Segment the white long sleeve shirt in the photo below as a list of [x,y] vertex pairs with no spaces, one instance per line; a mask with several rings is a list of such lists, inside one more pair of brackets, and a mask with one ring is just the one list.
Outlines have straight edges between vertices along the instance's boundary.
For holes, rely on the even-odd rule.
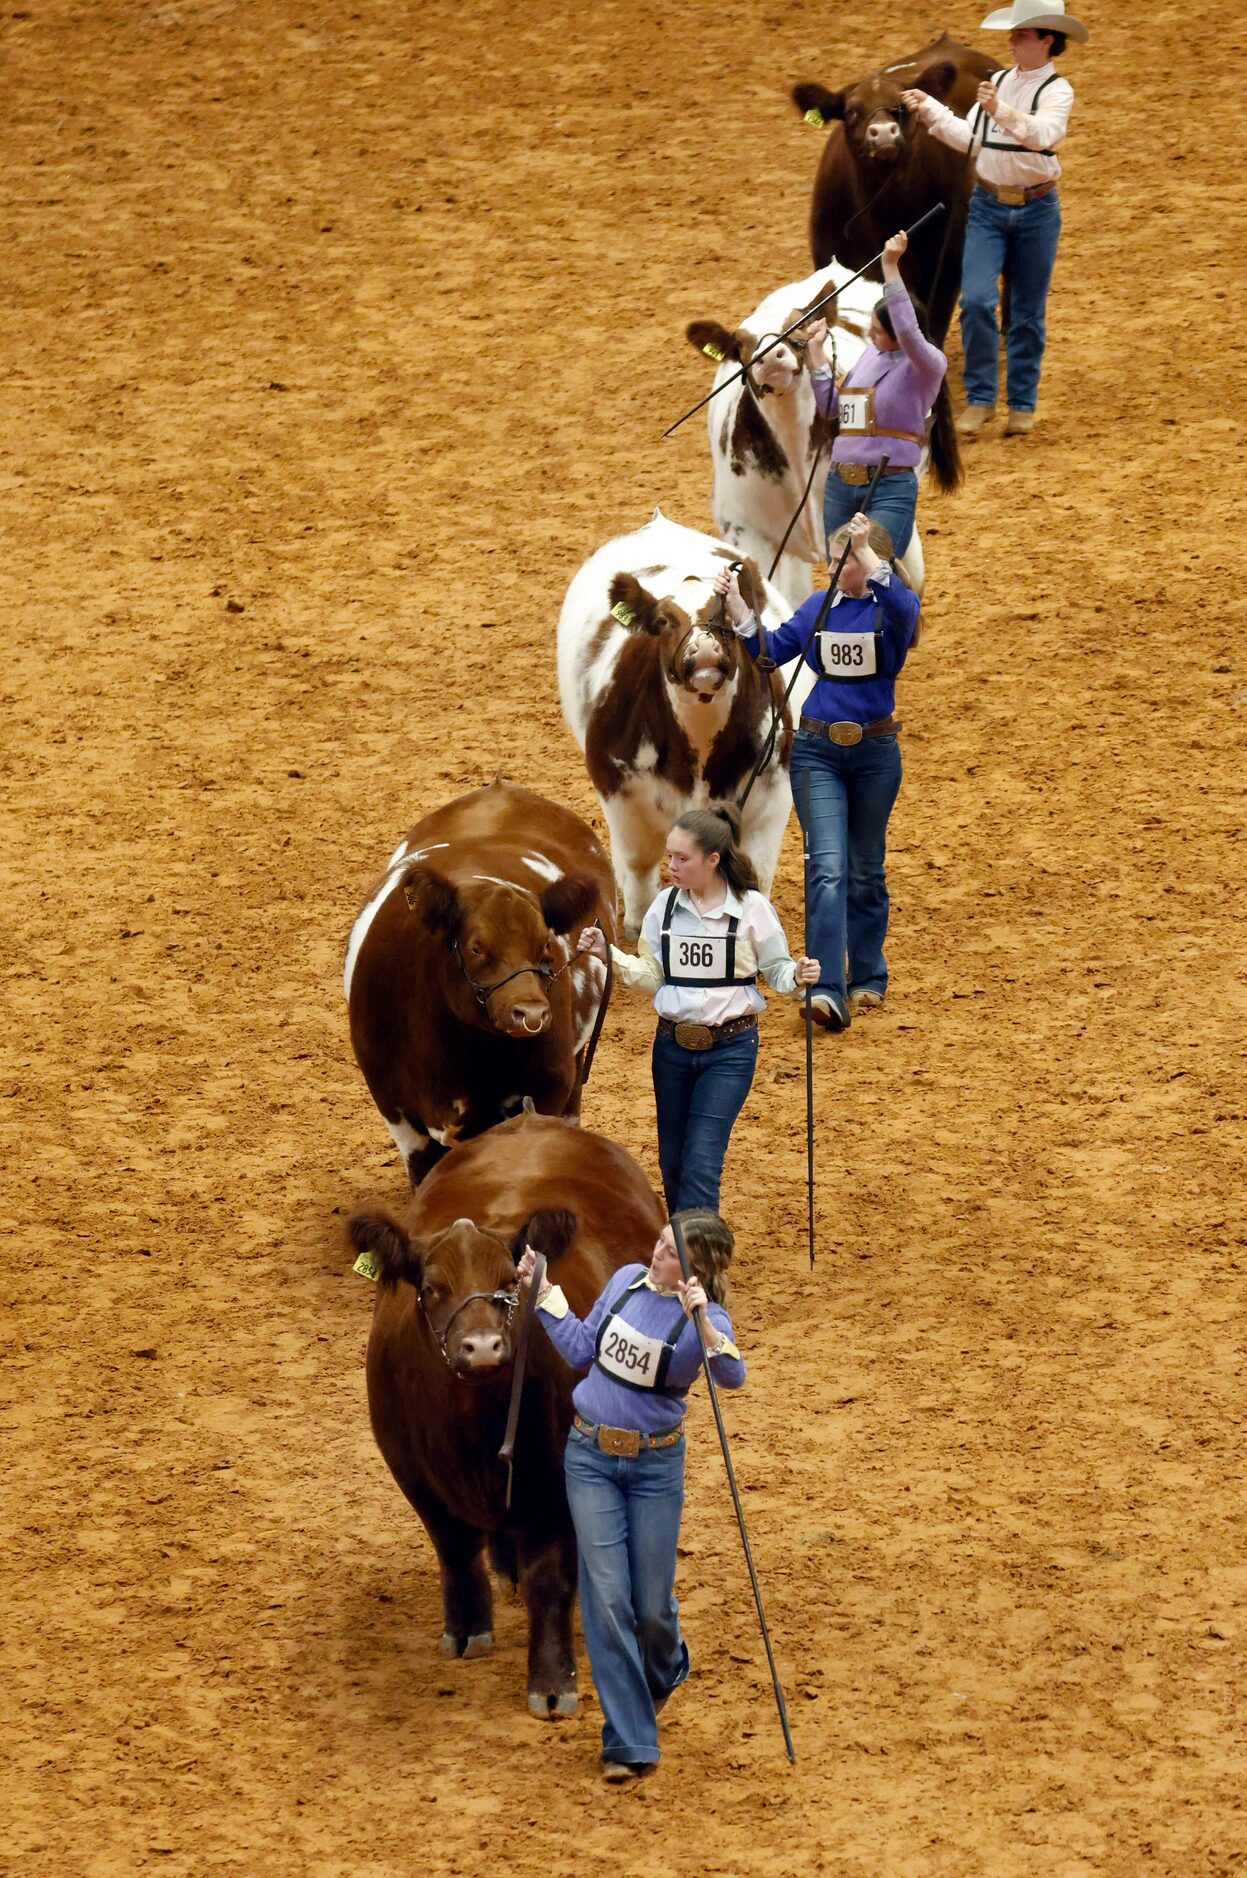
[[[919,110],[920,121],[932,136],[956,149],[968,150],[973,139],[976,155],[976,171],[983,181],[1000,186],[1027,187],[1053,180],[1061,174],[1060,162],[1050,152],[1064,139],[1074,99],[1073,89],[1049,61],[1035,71],[1008,70],[997,82],[999,103],[995,122],[976,104],[965,119],[934,98],[927,98]],[[1033,108],[1042,86],[1037,113]]]
[[[636,956],[612,946],[612,959],[617,978],[631,987],[652,993],[657,1014],[675,1021],[717,1024],[764,1009],[764,999],[754,985],[704,987],[672,984],[665,979],[661,962],[663,917],[671,889],[666,889],[654,899],[644,918]],[[803,995],[796,985],[796,965],[775,909],[759,891],[751,889],[739,897],[728,887],[722,907],[710,915],[701,915],[683,888],[677,895],[671,930],[682,935],[716,937],[726,934],[730,916],[738,918],[736,965],[738,974],[748,976],[757,970],[780,995]]]

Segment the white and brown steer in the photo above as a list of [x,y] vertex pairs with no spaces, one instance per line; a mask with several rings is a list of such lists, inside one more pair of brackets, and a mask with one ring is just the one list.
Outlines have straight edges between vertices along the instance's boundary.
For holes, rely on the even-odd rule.
[[[739,557],[729,545],[669,521],[657,510],[649,525],[604,545],[580,568],[565,597],[558,628],[559,684],[564,715],[583,752],[608,825],[613,865],[623,894],[625,926],[633,938],[660,884],[659,872],[667,833],[678,816],[690,808],[739,799],[781,704],[782,681],[758,668],[728,624],[712,585],[716,574]],[[791,803],[787,769],[792,739],[791,716],[785,711],[771,751],[745,806],[742,842],[754,861],[764,893],[770,888]],[[739,576],[741,591],[770,630],[790,616],[782,595],[763,580],[754,561],[746,558]]]
[[367,1085],[402,1155],[413,1189],[448,1148],[519,1112],[526,1096],[542,1114],[578,1116],[583,1058],[605,987],[605,967],[589,954],[576,954],[574,941],[584,923],[599,920],[609,939],[614,936],[616,893],[609,862],[591,829],[571,811],[500,779],[424,817],[399,846],[352,928],[343,970],[352,1044]]
[[[824,498],[834,432],[816,406],[801,326],[787,341],[770,344],[849,273],[834,262],[806,279],[775,290],[733,331],[714,319],[695,320],[685,330],[691,345],[718,363],[713,386],[723,386],[707,408],[713,475],[712,514],[722,538],[770,569],[792,523],[773,581],[794,610],[811,593],[811,566],[825,557]],[[829,320],[838,376],[848,371],[865,350],[872,309],[880,294],[879,284],[861,279],[815,316]],[[902,564],[912,587],[921,595],[924,580],[922,547],[916,529]],[[793,520],[808,482],[810,491],[794,524]],[[730,381],[743,365],[746,375]]]

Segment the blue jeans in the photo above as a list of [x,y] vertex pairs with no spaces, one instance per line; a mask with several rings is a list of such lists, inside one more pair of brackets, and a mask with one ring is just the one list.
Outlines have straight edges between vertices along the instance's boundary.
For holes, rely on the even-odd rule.
[[[909,470],[895,474],[885,473],[877,486],[868,514],[887,529],[892,540],[893,552],[898,558],[904,554],[912,537],[918,491],[917,471]],[[824,500],[824,522],[827,539],[861,509],[867,493],[866,485],[847,485],[837,476],[834,463],[828,475]]]
[[1019,411],[1035,411],[1046,335],[1045,309],[1061,228],[1059,193],[1055,190],[1031,202],[1015,207],[1004,204],[979,187],[971,195],[963,253],[960,316],[967,404],[989,407],[997,402],[999,338],[997,312],[1000,275],[1009,263],[1010,311],[1006,346],[1008,408]]
[[718,1211],[721,1173],[732,1127],[751,1086],[757,1059],[758,1033],[755,1027],[698,1052],[687,1050],[661,1028],[655,1033],[652,1061],[660,1167],[668,1213],[694,1206]]
[[582,1624],[593,1680],[603,1714],[602,1759],[635,1764],[658,1761],[656,1708],[689,1674],[689,1654],[680,1633],[674,1587],[677,1542],[683,1503],[685,1440],[664,1449],[643,1449],[635,1458],[604,1455],[593,1441],[572,1428],[565,1454],[565,1483],[579,1550],[579,1590]]
[[[902,761],[896,736],[865,739],[853,746],[839,746],[815,734],[799,730],[794,740],[791,763],[793,795],[809,848],[805,942],[807,952],[821,962],[818,990],[831,994],[843,1014],[848,989],[885,992],[888,978],[883,948],[888,922],[889,902],[884,871],[887,823],[901,785]],[[806,782],[808,778],[808,828],[806,820]]]

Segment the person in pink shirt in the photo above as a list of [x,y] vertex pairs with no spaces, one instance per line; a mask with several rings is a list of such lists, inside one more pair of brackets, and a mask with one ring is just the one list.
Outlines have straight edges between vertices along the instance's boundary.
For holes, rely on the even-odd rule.
[[864,487],[885,454],[890,462],[870,503],[870,518],[888,530],[895,556],[904,556],[913,532],[918,490],[917,470],[924,442],[928,415],[933,415],[932,455],[943,487],[952,489],[961,481],[961,466],[946,383],[947,359],[925,333],[925,315],[910,297],[900,274],[900,260],[907,248],[907,237],[903,231],[889,239],[883,253],[884,294],[873,309],[867,348],[836,388],[826,351],[826,321],[810,323],[807,356],[818,410],[838,423],[824,499],[824,528],[829,539],[863,507]]

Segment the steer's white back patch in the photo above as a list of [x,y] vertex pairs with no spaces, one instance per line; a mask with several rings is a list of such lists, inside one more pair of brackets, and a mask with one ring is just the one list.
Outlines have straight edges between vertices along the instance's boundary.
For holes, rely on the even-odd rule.
[[359,954],[372,923],[383,904],[397,885],[396,870],[392,863],[390,872],[358,916],[350,935],[344,965],[343,979],[344,995],[349,1003],[354,970]]
[[546,857],[534,851],[521,857],[521,863],[540,878],[551,883],[562,877],[562,870]]

